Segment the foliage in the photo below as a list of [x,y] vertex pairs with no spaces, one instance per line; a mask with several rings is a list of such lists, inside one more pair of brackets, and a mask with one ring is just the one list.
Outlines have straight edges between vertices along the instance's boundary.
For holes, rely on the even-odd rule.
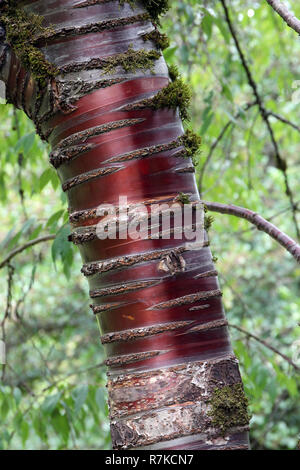
[[[0,230],[0,261],[11,251],[29,241],[48,234],[55,236],[55,240],[38,244],[16,256],[1,271],[1,336],[5,335],[7,346],[7,366],[2,368],[0,391],[0,449],[109,448],[110,442],[105,387],[105,368],[98,365],[105,360],[96,325],[89,310],[88,287],[80,272],[81,261],[78,253],[67,240],[69,232],[66,201],[55,172],[47,163],[49,150],[35,135],[34,129],[26,117],[9,106],[0,105],[0,213],[2,222]],[[176,77],[175,63],[191,87],[193,95],[189,126],[202,138],[201,154],[197,156],[197,176],[203,199],[246,206],[269,219],[294,238],[295,229],[281,171],[277,167],[269,135],[255,105],[245,111],[245,104],[253,102],[253,96],[218,1],[176,0],[162,24],[172,43],[164,54]],[[249,226],[246,221],[215,213],[210,235],[213,250],[217,254],[226,310],[235,351],[239,359],[251,413],[251,441],[253,449],[295,449],[299,439],[299,378],[291,365],[278,354],[233,327],[238,326],[258,336],[300,365],[299,318],[299,270],[291,256],[266,235]],[[296,81],[300,79],[300,45],[297,37],[264,2],[233,0],[228,3],[235,28],[266,108],[298,124],[299,95]],[[288,166],[288,173],[294,194],[298,191],[300,136],[296,129],[271,116],[275,135]],[[300,17],[300,6],[294,4],[294,13]],[[226,125],[223,137],[214,145]]]

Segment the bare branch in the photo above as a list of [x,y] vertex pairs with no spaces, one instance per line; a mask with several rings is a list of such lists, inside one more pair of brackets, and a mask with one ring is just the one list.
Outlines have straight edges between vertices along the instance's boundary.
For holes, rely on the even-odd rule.
[[266,0],[270,6],[274,9],[274,11],[280,15],[283,20],[287,23],[287,25],[300,35],[300,21],[289,11],[287,7],[278,0]]
[[203,201],[208,210],[225,214],[233,215],[247,220],[254,225],[260,230],[265,232],[275,240],[288,251],[291,253],[298,263],[300,263],[300,245],[270,222],[269,222],[262,217],[256,213],[246,208],[241,207],[233,205],[229,205],[218,203]]
[[13,250],[8,254],[4,260],[0,262],[0,269],[1,269],[10,262],[10,260],[18,254],[27,249],[28,248],[40,243],[55,239],[55,235],[46,235],[48,236],[44,236],[31,240],[23,245]]
[[236,325],[230,323],[228,326],[232,328],[234,328],[241,332],[250,338],[251,338],[255,340],[263,345],[267,348],[271,350],[275,353],[280,356],[290,364],[296,371],[300,372],[300,367],[292,361],[289,357],[282,353],[277,349],[262,339],[246,330]]
[[268,116],[272,116],[283,123],[288,125],[300,133],[300,127],[295,124],[289,120],[282,116],[274,112],[270,111],[267,112]]

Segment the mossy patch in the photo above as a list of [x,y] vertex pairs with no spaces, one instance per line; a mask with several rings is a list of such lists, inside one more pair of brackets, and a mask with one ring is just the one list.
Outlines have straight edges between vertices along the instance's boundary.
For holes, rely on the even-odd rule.
[[205,216],[204,219],[204,227],[206,231],[210,231],[209,230],[211,227],[214,221],[214,217],[212,216]]
[[180,76],[180,74],[177,66],[173,64],[171,65],[168,66],[168,67],[170,79],[173,81],[177,80]]
[[195,159],[196,154],[199,153],[201,145],[201,138],[199,135],[188,129],[182,137],[181,139],[184,146],[186,150],[186,157],[190,158]]
[[[169,0],[140,0],[148,12],[150,16],[153,21],[159,23],[159,17],[167,12],[170,7],[169,4]],[[120,5],[124,5],[126,3],[130,4],[133,8],[136,3],[136,0],[119,0]]]
[[105,59],[105,64],[103,67],[103,71],[106,73],[110,73],[114,71],[116,67],[121,66],[125,72],[133,72],[139,69],[149,70],[149,69],[153,71],[154,67],[155,61],[159,59],[161,56],[160,52],[155,50],[148,50],[143,49],[135,51],[131,45],[128,50],[124,53],[117,54],[113,56],[109,57]]
[[149,40],[154,42],[157,48],[163,50],[169,47],[170,44],[168,36],[165,34],[160,33],[159,29],[155,29],[149,33],[144,34],[142,37],[145,42]]
[[154,97],[149,100],[149,106],[153,109],[157,109],[166,108],[175,110],[179,107],[180,116],[183,121],[189,119],[188,109],[191,101],[192,94],[189,86],[180,78],[179,78],[174,81],[168,84],[168,86],[159,91]]
[[220,430],[223,437],[229,429],[239,426],[244,426],[249,424],[250,418],[248,411],[248,401],[244,393],[242,384],[238,383],[233,385],[223,387],[215,390],[210,401],[211,410],[209,414],[211,418],[213,426]]
[[179,202],[181,202],[183,204],[188,204],[190,203],[190,199],[188,195],[184,193],[180,192],[176,200]]
[[44,55],[34,44],[35,37],[48,34],[51,29],[43,27],[43,17],[34,14],[30,14],[21,9],[15,8],[15,2],[7,2],[2,11],[0,18],[0,22],[4,25],[6,32],[6,40],[10,45],[20,60],[25,69],[31,72],[33,76],[41,87],[45,86],[48,80],[55,77],[58,73],[56,67],[45,59]]

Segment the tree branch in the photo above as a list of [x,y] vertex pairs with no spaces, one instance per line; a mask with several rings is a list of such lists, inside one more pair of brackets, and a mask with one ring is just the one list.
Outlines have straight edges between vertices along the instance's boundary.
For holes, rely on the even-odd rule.
[[226,0],[221,0],[227,24],[235,44],[238,53],[243,67],[247,76],[248,83],[252,89],[254,95],[257,102],[262,119],[265,123],[274,149],[277,167],[283,174],[286,192],[289,199],[292,211],[293,220],[295,227],[297,238],[300,239],[300,230],[298,224],[296,212],[296,207],[294,201],[294,197],[289,182],[287,171],[287,166],[286,162],[282,157],[280,153],[279,148],[270,120],[269,114],[264,106],[263,101],[258,91],[258,87],[253,77],[244,54],[242,50],[230,17],[226,2]]
[[268,116],[271,116],[275,118],[283,123],[288,125],[300,133],[300,127],[295,124],[284,117],[274,112],[270,111],[267,112]]
[[294,368],[299,372],[300,371],[300,367],[296,364],[287,356],[265,341],[252,333],[236,325],[229,323],[228,325],[229,327],[234,328],[241,332],[250,338],[254,339],[255,340],[274,352],[275,353],[280,356],[285,360]]
[[300,245],[270,222],[269,222],[262,217],[256,213],[246,208],[241,207],[233,205],[229,205],[218,203],[203,201],[208,210],[220,213],[232,215],[242,218],[247,220],[254,225],[260,230],[265,232],[275,240],[288,251],[291,253],[298,263],[300,263]]
[[286,22],[288,26],[300,35],[300,21],[289,11],[287,7],[278,0],[266,0],[270,6],[274,9],[274,11],[280,15],[282,19]]
[[4,260],[0,262],[0,269],[1,269],[15,256],[28,248],[40,243],[55,239],[55,235],[46,235],[48,236],[43,236],[32,240],[17,248],[13,250],[8,254]]

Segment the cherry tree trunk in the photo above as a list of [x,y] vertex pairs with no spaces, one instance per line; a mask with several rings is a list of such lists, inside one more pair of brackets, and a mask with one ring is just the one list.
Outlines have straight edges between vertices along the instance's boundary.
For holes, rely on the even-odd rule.
[[[207,238],[201,247],[194,241],[161,237],[98,239],[96,227],[102,217],[96,209],[103,203],[117,208],[120,196],[126,196],[129,208],[141,203],[147,207],[155,203],[180,202],[184,193],[194,205],[199,200],[192,162],[184,143],[184,131],[179,111],[170,105],[154,106],[154,97],[171,83],[169,72],[156,40],[157,31],[145,2],[130,2],[115,0],[28,0],[21,2],[1,2],[3,12],[22,9],[30,19],[31,14],[42,16],[45,34],[37,35],[32,43],[45,59],[39,67],[49,66],[49,76],[40,78],[32,63],[26,62],[20,48],[16,48],[6,35],[0,44],[1,79],[6,83],[8,100],[25,111],[35,124],[39,135],[52,145],[50,161],[57,170],[68,199],[73,242],[79,247],[84,263],[82,271],[88,280],[93,301],[92,310],[97,317],[107,357],[109,399],[112,441],[114,449],[248,449],[248,417],[238,364],[231,347],[217,276]],[[6,34],[10,27],[5,23]]]

